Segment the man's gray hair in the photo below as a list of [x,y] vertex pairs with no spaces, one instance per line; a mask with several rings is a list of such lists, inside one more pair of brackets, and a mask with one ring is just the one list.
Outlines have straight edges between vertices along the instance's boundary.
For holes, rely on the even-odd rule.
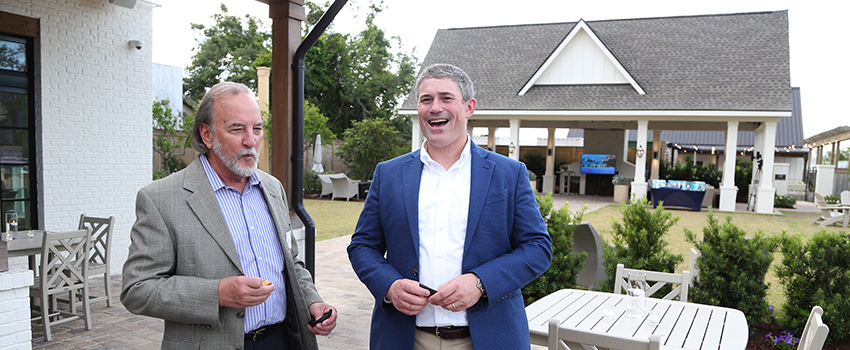
[[252,91],[244,84],[232,82],[222,82],[215,85],[206,92],[198,107],[192,129],[192,143],[193,149],[202,154],[206,154],[210,149],[204,144],[200,134],[200,125],[207,124],[214,133],[213,122],[215,117],[214,108],[215,101],[222,97],[244,93],[251,95]]
[[457,84],[462,94],[463,102],[467,101],[474,98],[474,90],[472,81],[466,73],[458,67],[448,64],[434,64],[423,69],[416,79],[414,86],[415,88],[415,94],[418,99],[419,89],[423,80],[433,78],[437,79],[442,78],[449,78]]

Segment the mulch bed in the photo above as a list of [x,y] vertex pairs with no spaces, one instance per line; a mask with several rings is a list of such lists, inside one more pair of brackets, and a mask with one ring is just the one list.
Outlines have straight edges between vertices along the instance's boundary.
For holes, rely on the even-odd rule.
[[[772,340],[765,338],[767,334],[772,333],[774,336],[780,334],[785,328],[777,324],[765,324],[767,325],[755,326],[756,331],[755,334],[750,337],[746,349],[749,350],[775,350]],[[824,345],[823,350],[846,350],[850,349],[850,339],[843,339],[843,340]],[[795,336],[799,336],[796,333]]]

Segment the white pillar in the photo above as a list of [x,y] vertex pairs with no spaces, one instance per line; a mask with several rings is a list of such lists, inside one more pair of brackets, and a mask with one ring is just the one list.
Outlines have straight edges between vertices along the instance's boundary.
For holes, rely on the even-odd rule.
[[513,145],[515,151],[511,152],[509,148],[509,157],[516,160],[519,160],[519,153],[520,149],[519,142],[519,137],[520,125],[521,123],[519,119],[510,119],[510,145]]
[[645,175],[646,171],[646,158],[648,154],[647,144],[648,120],[638,120],[638,125],[636,141],[636,150],[644,150],[642,155],[640,151],[636,152],[635,167],[635,175],[631,187],[631,197],[634,198],[646,197],[648,185],[647,184]]
[[763,128],[763,140],[762,155],[763,163],[760,182],[757,191],[757,202],[755,206],[756,212],[764,214],[773,213],[774,203],[775,189],[773,185],[774,177],[774,169],[775,147],[776,131],[778,122],[769,121],[763,124],[759,129]]
[[555,189],[554,157],[555,153],[555,128],[550,127],[548,129],[547,150],[545,175],[543,177],[543,192],[547,192],[554,193]]
[[834,165],[819,165],[821,164],[813,166],[816,170],[816,180],[815,178],[816,186],[814,192],[820,194],[825,197],[833,194],[834,174],[836,166]]
[[727,124],[725,152],[725,158],[723,174],[723,180],[720,187],[721,194],[720,199],[720,206],[719,211],[735,212],[737,189],[734,182],[736,153],[737,151],[737,144],[738,128],[739,122],[730,120]]
[[411,119],[412,124],[411,145],[411,150],[414,151],[418,150],[421,146],[423,142],[423,137],[421,131],[420,125],[418,120],[418,116],[412,116]]
[[[269,90],[270,68],[266,67],[257,67],[258,81],[257,79],[258,103],[261,112],[269,113]],[[265,133],[263,139],[264,144],[258,160],[258,168],[263,171],[270,172],[270,159],[271,153],[270,148],[271,142],[268,133]],[[264,117],[264,123],[270,123],[270,120]]]
[[491,151],[495,152],[495,131],[496,127],[488,127],[488,149]]

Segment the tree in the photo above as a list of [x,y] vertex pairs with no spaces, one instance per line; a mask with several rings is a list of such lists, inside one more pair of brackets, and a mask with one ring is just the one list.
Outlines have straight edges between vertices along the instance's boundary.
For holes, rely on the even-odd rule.
[[209,27],[199,24],[191,23],[191,29],[203,32],[204,38],[198,42],[191,64],[186,70],[186,76],[183,89],[185,94],[196,101],[200,101],[205,93],[205,89],[221,81],[230,81],[242,83],[256,90],[257,85],[256,60],[262,54],[270,52],[270,34],[266,25],[251,15],[246,15],[242,18],[229,14],[226,6],[221,4],[221,13],[212,15],[216,23]]
[[[330,129],[337,134],[341,134],[357,121],[375,118],[387,120],[401,133],[410,134],[410,119],[397,116],[397,108],[410,89],[414,79],[416,59],[412,54],[398,53],[393,55],[390,51],[394,40],[401,48],[401,40],[396,37],[387,39],[383,31],[374,24],[374,19],[383,9],[378,5],[372,4],[365,22],[366,28],[358,34],[353,36],[329,31],[324,34],[307,54],[305,61],[306,66],[305,75],[306,80],[305,93],[307,100],[315,104],[328,119]],[[306,23],[308,27],[316,23],[323,10],[315,4],[308,2],[309,12]]]
[[303,139],[305,142],[305,148],[309,142],[311,142],[313,133],[320,133],[323,143],[327,143],[334,139],[337,137],[334,132],[330,130],[327,125],[327,118],[323,115],[316,106],[308,101],[305,101],[304,112],[304,130]]
[[153,150],[162,157],[162,164],[163,170],[155,171],[153,175],[153,179],[159,179],[186,167],[186,163],[177,157],[184,155],[187,149],[191,149],[191,143],[188,130],[190,130],[194,119],[194,115],[185,116],[181,117],[173,112],[169,106],[170,100],[166,100],[165,105],[158,101],[153,102],[152,115],[154,133],[153,144]]
[[353,178],[365,180],[370,179],[374,172],[376,166],[379,162],[391,159],[407,152],[409,146],[404,143],[400,133],[385,120],[379,119],[369,119],[355,122],[353,126],[345,131],[343,139],[345,142],[337,153],[349,167]]

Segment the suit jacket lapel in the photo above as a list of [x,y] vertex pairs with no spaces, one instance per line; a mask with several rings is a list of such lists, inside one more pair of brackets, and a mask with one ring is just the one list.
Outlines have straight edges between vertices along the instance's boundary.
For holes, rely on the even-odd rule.
[[[411,239],[414,246],[413,250],[416,254],[416,258],[418,262],[419,228],[418,220],[419,208],[419,194],[422,170],[422,164],[420,160],[420,151],[416,151],[410,154],[411,157],[403,167],[401,180],[403,197],[406,209],[409,227],[411,234]],[[391,173],[386,175],[392,176]]]
[[197,157],[187,168],[187,173],[184,182],[184,189],[192,193],[187,200],[189,206],[208,233],[213,238],[235,266],[243,273],[242,267],[234,244],[225,220],[202,166],[200,161]]
[[470,251],[469,246],[479,221],[490,185],[495,166],[493,161],[486,159],[490,154],[473,143],[471,145],[471,179],[469,209],[467,223],[467,228],[464,247],[464,252]]

